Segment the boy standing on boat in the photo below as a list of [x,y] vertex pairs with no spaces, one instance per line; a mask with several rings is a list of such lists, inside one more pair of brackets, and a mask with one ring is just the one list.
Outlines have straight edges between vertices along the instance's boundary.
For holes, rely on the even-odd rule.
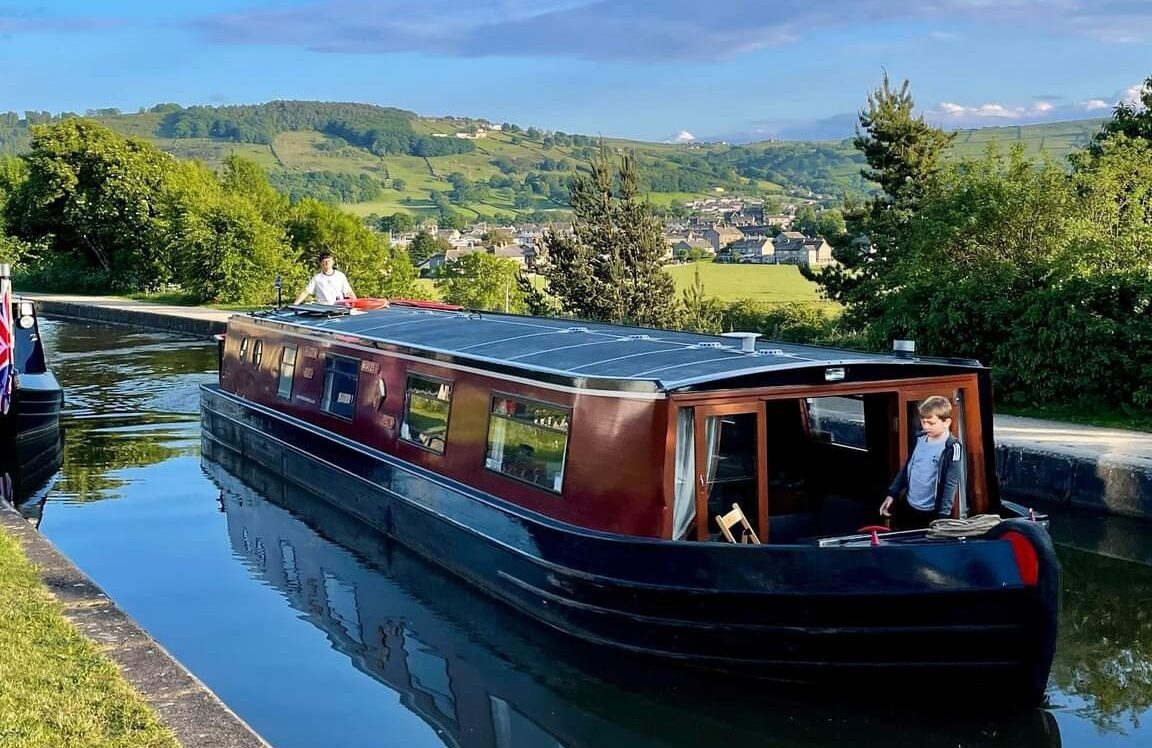
[[318,303],[331,305],[345,299],[353,300],[357,298],[351,287],[345,274],[334,267],[334,259],[331,252],[324,252],[320,255],[319,262],[320,272],[313,276],[297,297],[294,303],[299,304],[305,300],[308,295],[314,294]]
[[891,518],[895,509],[894,529],[925,529],[933,520],[951,517],[963,467],[963,448],[959,441],[951,435],[952,405],[946,397],[932,396],[920,403],[918,410],[923,431],[917,438],[913,452],[888,489],[888,494],[880,508],[880,515]]

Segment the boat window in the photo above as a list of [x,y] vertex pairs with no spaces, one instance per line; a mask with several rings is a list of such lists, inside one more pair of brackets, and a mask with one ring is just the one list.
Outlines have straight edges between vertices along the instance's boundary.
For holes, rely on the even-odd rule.
[[241,362],[245,361],[247,357],[249,342],[249,337],[243,337],[240,342],[239,351],[238,355]]
[[327,355],[326,360],[322,409],[333,415],[350,420],[354,412],[359,370],[359,362],[354,359],[337,356]]
[[562,484],[571,411],[562,407],[504,395],[496,395],[492,397],[485,467],[508,476],[532,483],[553,492],[560,493]]
[[254,366],[259,366],[262,360],[263,342],[259,340],[257,340],[254,345],[252,355],[252,362]]
[[416,375],[410,375],[407,380],[404,421],[401,428],[401,438],[440,454],[444,453],[451,399],[452,384]]
[[806,402],[809,427],[813,437],[821,441],[842,446],[866,450],[865,416],[863,399],[859,397],[829,396],[821,397],[807,398]]
[[436,709],[440,714],[453,722],[457,722],[456,703],[447,661],[437,650],[423,642],[413,633],[405,629],[403,644],[410,681],[413,688],[429,696]]
[[285,399],[291,398],[297,353],[297,346],[287,345],[282,349],[277,392],[278,397]]

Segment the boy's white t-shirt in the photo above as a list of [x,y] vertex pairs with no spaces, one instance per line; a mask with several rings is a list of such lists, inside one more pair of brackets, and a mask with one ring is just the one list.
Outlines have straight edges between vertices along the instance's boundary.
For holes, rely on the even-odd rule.
[[318,273],[312,277],[305,290],[306,293],[315,295],[317,303],[326,304],[335,304],[339,299],[349,298],[353,293],[348,280],[344,273],[338,270],[334,270],[331,274]]

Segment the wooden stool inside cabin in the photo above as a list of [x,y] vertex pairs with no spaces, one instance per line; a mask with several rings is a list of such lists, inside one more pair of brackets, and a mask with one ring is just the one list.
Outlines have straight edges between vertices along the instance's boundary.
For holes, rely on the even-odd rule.
[[[718,526],[728,542],[737,543],[762,544],[738,503],[734,503],[732,510],[725,514],[715,516]],[[733,534],[732,528],[739,526],[740,537],[738,541]]]

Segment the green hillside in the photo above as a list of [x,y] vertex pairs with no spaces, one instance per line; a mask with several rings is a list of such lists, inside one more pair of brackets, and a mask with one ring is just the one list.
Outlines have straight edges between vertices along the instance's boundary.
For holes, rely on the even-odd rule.
[[[182,108],[176,105],[159,105],[146,113],[124,114],[104,110],[94,113],[98,121],[123,134],[151,140],[171,154],[217,166],[234,154],[263,165],[278,188],[295,197],[308,196],[341,203],[357,214],[449,215],[462,222],[498,217],[544,218],[566,207],[568,179],[595,154],[600,139],[466,118],[426,118],[402,110],[369,105],[321,102],[273,102],[248,106]],[[696,196],[735,192],[780,199],[815,196],[835,201],[845,192],[867,191],[859,173],[864,161],[848,140],[817,142],[772,141],[745,145],[708,144],[678,145],[607,138],[606,146],[634,153],[645,190],[655,205],[666,208]],[[954,152],[957,156],[980,156],[992,141],[1005,148],[1020,142],[1030,157],[1047,156],[1059,162],[1091,139],[1102,119],[1016,127],[999,127],[957,131]],[[0,116],[0,154],[26,150],[29,123],[59,119],[48,113],[28,113],[24,119],[11,112]]]

